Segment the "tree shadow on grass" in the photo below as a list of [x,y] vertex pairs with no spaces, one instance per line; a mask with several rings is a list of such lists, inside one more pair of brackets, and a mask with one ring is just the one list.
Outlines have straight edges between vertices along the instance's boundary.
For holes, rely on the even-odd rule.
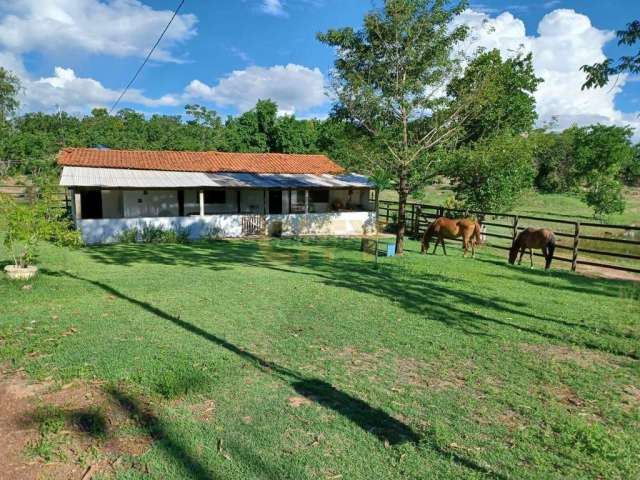
[[[374,269],[372,263],[352,257],[358,246],[357,240],[323,239],[320,244],[314,239],[255,241],[239,240],[195,243],[183,245],[154,245],[138,244],[102,246],[89,248],[89,255],[101,263],[116,265],[150,264],[155,265],[175,265],[220,270],[232,269],[239,265],[266,268],[271,270],[307,276],[330,286],[352,290],[364,294],[387,298],[407,311],[444,324],[470,335],[486,337],[495,335],[495,327],[504,327],[520,333],[524,332],[551,340],[638,359],[640,355],[637,346],[625,345],[592,330],[581,337],[574,334],[572,325],[558,323],[556,316],[543,315],[525,300],[510,300],[502,296],[491,296],[482,292],[481,286],[460,289],[461,279],[456,279],[453,285],[449,277],[422,271],[417,275],[407,271],[406,266],[391,259],[385,262],[380,269]],[[601,281],[580,276],[567,272],[536,272],[531,275],[558,276],[584,290],[591,289],[596,293],[602,292]],[[498,260],[481,258],[475,260],[508,269],[513,272],[510,266]],[[499,314],[490,316],[480,312],[479,307]],[[336,257],[328,257],[326,252],[336,252]],[[619,339],[626,337],[623,333],[615,337]]]
[[[45,272],[50,275],[61,275],[93,284],[108,293],[131,303],[189,332],[199,336],[233,353],[258,369],[278,377],[307,399],[334,411],[376,437],[382,442],[396,445],[409,442],[417,446],[423,443],[423,438],[409,426],[391,416],[383,410],[340,390],[321,379],[304,376],[288,368],[262,358],[176,316],[171,315],[148,303],[135,299],[102,282],[88,279],[66,272]],[[155,435],[162,439],[164,448],[175,457],[180,459],[186,469],[199,478],[210,478],[208,471],[179,445],[164,436],[157,430],[158,419],[143,410],[133,398],[113,389],[112,394],[120,404],[139,418],[142,425]],[[431,434],[427,434],[429,438],[429,448],[435,450],[444,458],[493,478],[505,478],[505,477],[455,452],[439,448]]]
[[176,439],[174,435],[167,431],[159,417],[155,414],[151,408],[120,387],[113,386],[107,389],[107,391],[120,407],[135,422],[137,426],[143,430],[145,434],[152,438],[161,449],[166,453],[177,460],[186,473],[195,478],[205,480],[217,478],[211,471],[183,446],[180,440]]

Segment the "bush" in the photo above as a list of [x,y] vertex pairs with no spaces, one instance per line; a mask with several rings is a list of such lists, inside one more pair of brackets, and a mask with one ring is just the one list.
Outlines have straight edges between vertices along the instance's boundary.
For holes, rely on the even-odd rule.
[[29,204],[16,202],[13,198],[7,195],[0,195],[0,217],[3,221],[5,231],[4,244],[13,260],[15,266],[24,268],[35,263],[37,255],[38,246],[41,241],[49,241],[59,246],[79,247],[82,243],[80,233],[74,229],[70,220],[61,209],[59,202],[56,198],[54,187],[45,185],[41,187],[35,202]]
[[622,193],[622,184],[616,179],[608,177],[598,178],[593,180],[584,196],[585,202],[594,209],[594,215],[598,218],[603,219],[612,214],[617,213],[623,213],[625,209],[625,202]]
[[131,243],[135,243],[138,241],[139,231],[136,227],[125,230],[119,234],[118,238],[118,242],[127,244]]
[[223,230],[219,227],[211,225],[204,231],[203,238],[204,238],[208,240],[219,240],[223,239]]
[[448,167],[448,172],[453,182],[453,189],[456,194],[456,199],[462,202],[467,209],[474,210],[503,212],[511,209],[521,194],[532,186],[534,175],[533,159],[531,146],[527,139],[517,135],[503,134],[493,138],[484,139],[458,151]]
[[190,229],[179,227],[175,229],[165,230],[159,227],[155,227],[150,225],[145,225],[140,229],[135,227],[122,231],[118,237],[118,243],[177,243],[181,244],[189,242],[190,237]]

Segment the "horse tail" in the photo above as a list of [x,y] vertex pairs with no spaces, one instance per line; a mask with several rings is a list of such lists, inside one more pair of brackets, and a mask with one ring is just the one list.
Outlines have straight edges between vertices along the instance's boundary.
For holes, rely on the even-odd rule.
[[548,241],[547,248],[547,253],[545,265],[545,269],[547,270],[550,268],[553,258],[556,246],[556,238],[555,236],[552,232],[551,234]]

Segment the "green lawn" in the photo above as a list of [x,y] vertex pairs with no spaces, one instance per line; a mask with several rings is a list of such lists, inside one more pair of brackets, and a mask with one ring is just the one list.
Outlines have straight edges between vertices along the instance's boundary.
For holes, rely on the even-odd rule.
[[[482,248],[477,259],[464,258],[452,244],[448,256],[421,256],[414,241],[404,257],[383,258],[377,271],[354,240],[276,240],[268,241],[226,241],[185,245],[121,245],[86,248],[75,252],[45,247],[41,261],[42,273],[29,288],[0,279],[0,360],[38,379],[51,377],[62,385],[76,378],[105,381],[99,385],[137,422],[105,435],[150,435],[151,448],[134,461],[118,463],[117,478],[305,479],[438,478],[638,478],[640,474],[640,290],[637,284],[591,279],[567,272],[511,267],[505,260]],[[200,416],[202,405],[209,405],[210,415]]]

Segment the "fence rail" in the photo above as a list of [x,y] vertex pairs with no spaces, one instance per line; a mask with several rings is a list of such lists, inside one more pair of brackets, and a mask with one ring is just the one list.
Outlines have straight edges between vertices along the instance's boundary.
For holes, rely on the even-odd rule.
[[[554,255],[554,260],[571,263],[571,268],[575,271],[578,265],[585,265],[640,273],[640,240],[635,237],[640,230],[640,226],[630,225],[604,224],[563,219],[506,213],[454,210],[438,205],[415,203],[408,203],[406,207],[406,231],[409,236],[419,238],[433,219],[442,216],[460,216],[472,214],[481,218],[488,244],[499,249],[508,250],[519,232],[530,226],[539,225],[554,226],[554,233],[559,239],[556,249],[570,252],[570,258]],[[391,226],[397,222],[398,202],[393,201],[379,200],[378,217],[382,226]],[[600,235],[588,230],[620,230],[634,238],[623,238],[611,235]],[[626,262],[622,265],[597,261],[599,256],[609,259],[622,259]],[[534,256],[543,256],[535,252]]]
[[[39,195],[39,187],[32,185],[12,185],[0,183],[0,194],[4,194],[8,195],[18,202],[21,203],[32,203],[36,201]],[[67,189],[63,187],[59,187],[56,192],[55,197],[59,202],[60,208],[70,212],[70,199],[67,192]]]

